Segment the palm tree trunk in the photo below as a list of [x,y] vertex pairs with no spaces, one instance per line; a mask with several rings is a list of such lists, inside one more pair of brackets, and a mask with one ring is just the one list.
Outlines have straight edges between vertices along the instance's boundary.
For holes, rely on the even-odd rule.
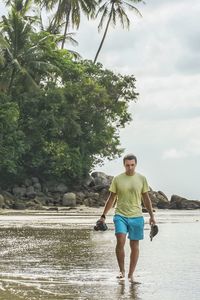
[[62,49],[63,49],[65,44],[67,33],[68,28],[69,26],[69,22],[70,12],[71,8],[69,4],[68,13],[67,11],[66,16],[65,27],[63,37],[61,48]]
[[11,76],[8,88],[8,94],[12,93],[11,92],[12,87],[15,75],[15,72],[16,74],[14,67],[11,74]]
[[113,8],[112,6],[111,11],[106,27],[104,32],[103,37],[100,44],[94,59],[94,64],[96,63],[97,59],[103,45],[105,38],[106,37],[110,22],[112,17]]

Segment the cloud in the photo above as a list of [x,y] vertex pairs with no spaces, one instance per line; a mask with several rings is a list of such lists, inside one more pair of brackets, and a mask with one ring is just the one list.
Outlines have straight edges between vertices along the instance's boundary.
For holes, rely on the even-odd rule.
[[[200,152],[200,66],[200,28],[199,23],[200,1],[196,0],[191,1],[185,0],[153,0],[146,1],[146,5],[136,4],[144,17],[140,18],[130,12],[131,24],[129,31],[123,30],[118,24],[116,28],[110,27],[99,58],[104,66],[122,74],[134,74],[136,78],[136,87],[140,95],[137,103],[130,104],[129,110],[134,120],[120,132],[121,145],[125,149],[125,153],[134,152],[138,158],[138,171],[146,175],[152,188],[162,190],[169,195],[176,193],[189,198],[198,199],[199,195],[198,168]],[[102,37],[103,31],[98,34],[98,20],[90,21],[82,17],[80,29],[75,37],[79,42],[79,46],[75,48],[84,58],[93,59],[97,50]],[[110,162],[106,161],[103,167],[96,166],[96,170],[101,170],[111,175],[115,175],[123,171],[122,158]],[[186,165],[188,174],[190,174],[190,181],[185,175]],[[67,44],[67,47],[74,48]]]
[[178,150],[174,148],[170,148],[172,149],[166,150],[163,154],[163,159],[169,159],[167,158],[178,159],[183,158],[187,156],[187,153],[181,150]]

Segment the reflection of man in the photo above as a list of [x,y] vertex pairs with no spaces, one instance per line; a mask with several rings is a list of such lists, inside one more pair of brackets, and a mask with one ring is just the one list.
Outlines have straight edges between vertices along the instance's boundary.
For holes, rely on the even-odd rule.
[[156,224],[154,217],[150,198],[148,193],[149,189],[146,178],[142,175],[135,172],[135,169],[137,164],[137,160],[136,156],[132,154],[129,154],[124,157],[123,161],[125,169],[125,172],[115,177],[112,182],[109,190],[110,194],[105,205],[101,220],[105,221],[106,215],[113,206],[115,199],[116,201],[116,206],[114,218],[115,231],[117,243],[116,246],[116,255],[120,272],[118,278],[124,280],[125,278],[125,269],[124,267],[125,253],[124,249],[127,232],[130,240],[130,245],[131,251],[128,278],[130,282],[134,282],[133,275],[139,256],[139,240],[143,240],[144,226],[144,219],[142,215],[142,198],[144,204],[150,215],[149,224]]

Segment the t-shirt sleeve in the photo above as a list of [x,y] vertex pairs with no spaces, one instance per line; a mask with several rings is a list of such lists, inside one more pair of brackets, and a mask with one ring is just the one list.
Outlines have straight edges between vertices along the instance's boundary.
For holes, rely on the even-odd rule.
[[116,183],[116,179],[114,177],[113,179],[110,186],[109,191],[113,193],[117,193]]
[[146,177],[143,177],[143,184],[142,193],[145,193],[149,191],[150,190],[149,187]]

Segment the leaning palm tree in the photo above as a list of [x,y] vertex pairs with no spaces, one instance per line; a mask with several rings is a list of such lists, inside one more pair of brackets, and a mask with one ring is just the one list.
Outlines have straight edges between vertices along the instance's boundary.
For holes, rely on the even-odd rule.
[[94,59],[94,63],[96,63],[99,54],[103,45],[105,38],[107,34],[108,30],[110,24],[113,23],[113,25],[116,25],[117,20],[119,19],[123,28],[125,28],[129,29],[130,23],[130,21],[127,14],[125,10],[126,8],[130,10],[135,12],[137,15],[141,16],[141,14],[139,11],[133,4],[145,1],[141,0],[99,0],[99,4],[100,6],[96,14],[96,18],[97,17],[101,14],[102,14],[98,28],[99,32],[102,29],[104,21],[107,19],[107,21],[104,33],[100,44]]

